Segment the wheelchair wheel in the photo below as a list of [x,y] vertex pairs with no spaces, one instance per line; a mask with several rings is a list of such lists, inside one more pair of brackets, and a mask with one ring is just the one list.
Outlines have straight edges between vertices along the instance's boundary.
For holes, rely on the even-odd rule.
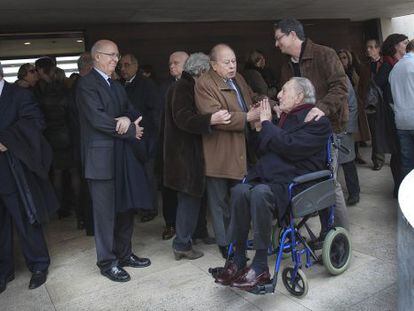
[[283,269],[282,276],[282,280],[284,285],[289,292],[293,295],[300,298],[306,296],[307,293],[309,288],[308,282],[306,276],[302,270],[298,269],[295,279],[292,282],[292,276],[294,272],[294,268],[292,267],[287,267]]
[[351,242],[348,231],[341,227],[336,227],[328,232],[323,242],[322,255],[323,264],[331,275],[338,275],[342,273],[347,270],[350,264],[352,252],[352,247]]

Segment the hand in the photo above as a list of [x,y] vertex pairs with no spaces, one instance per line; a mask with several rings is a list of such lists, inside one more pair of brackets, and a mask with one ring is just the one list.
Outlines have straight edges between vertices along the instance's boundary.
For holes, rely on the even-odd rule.
[[267,121],[271,121],[272,119],[272,114],[269,102],[270,101],[266,98],[260,102],[260,122]]
[[276,114],[279,119],[280,117],[282,112],[279,105],[276,104],[273,108],[273,109]]
[[127,132],[129,127],[131,123],[130,119],[126,117],[119,117],[114,119],[117,120],[116,128],[116,132],[121,135],[125,134]]
[[315,107],[310,110],[305,118],[304,122],[309,122],[313,120],[317,121],[323,116],[325,116],[325,113],[323,111],[316,107]]
[[262,125],[260,121],[258,121],[254,123],[254,127],[256,131],[256,132],[260,132],[262,128]]
[[224,125],[225,124],[229,124],[231,121],[231,114],[226,110],[219,110],[211,115],[210,124],[212,125],[216,125],[220,124]]
[[142,118],[142,116],[141,116],[136,120],[134,122],[136,129],[136,137],[139,141],[142,138],[144,130],[145,129],[138,124],[141,122]]
[[247,113],[247,120],[248,122],[257,121],[260,119],[260,106],[258,105],[257,107],[253,106]]
[[1,143],[0,144],[0,152],[5,152],[9,149]]

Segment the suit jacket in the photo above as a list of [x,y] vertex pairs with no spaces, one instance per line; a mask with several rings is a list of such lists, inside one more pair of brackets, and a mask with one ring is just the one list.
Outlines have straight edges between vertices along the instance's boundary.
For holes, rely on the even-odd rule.
[[95,70],[91,70],[90,74],[80,78],[76,92],[76,100],[79,111],[79,115],[81,128],[81,158],[84,168],[85,178],[89,179],[104,180],[109,180],[114,178],[114,143],[116,139],[135,140],[136,129],[132,122],[126,134],[121,135],[116,132],[116,122],[115,118],[122,116],[126,116],[130,118],[131,122],[137,119],[138,115],[133,109],[130,103],[124,88],[119,82],[113,81],[111,88],[103,77]]
[[[222,109],[228,110],[231,115],[231,123],[226,125],[214,125],[212,133],[203,136],[203,148],[204,152],[206,176],[211,177],[241,180],[246,173],[247,169],[246,134],[246,129],[248,125],[246,119],[246,112],[242,111],[238,103],[236,92],[226,84],[223,78],[218,75],[214,70],[210,69],[211,70],[198,78],[195,85],[195,99],[197,108],[201,114],[214,113]],[[234,79],[238,85],[247,107],[250,108],[252,104],[253,93],[242,76],[238,73]]]
[[125,85],[126,92],[131,103],[135,110],[136,110],[143,116],[142,125],[144,126],[145,136],[144,138],[150,155],[153,157],[155,156],[156,145],[159,134],[161,107],[159,91],[157,85],[150,79],[140,76],[142,75],[137,74],[133,81]]

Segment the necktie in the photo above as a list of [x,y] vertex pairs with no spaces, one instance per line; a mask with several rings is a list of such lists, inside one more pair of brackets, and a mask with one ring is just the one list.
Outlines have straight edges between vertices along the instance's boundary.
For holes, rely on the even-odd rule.
[[227,82],[228,86],[236,92],[238,103],[242,110],[242,111],[247,112],[248,110],[245,102],[241,94],[241,93],[235,83],[232,79],[228,79]]

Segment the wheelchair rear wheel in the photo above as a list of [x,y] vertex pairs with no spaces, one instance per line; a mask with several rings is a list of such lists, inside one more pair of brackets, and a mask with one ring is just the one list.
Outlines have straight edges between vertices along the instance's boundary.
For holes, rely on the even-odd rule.
[[352,251],[352,247],[350,238],[349,234],[347,230],[341,227],[335,227],[329,231],[324,240],[323,244],[322,253],[322,257],[323,263],[326,268],[330,274],[334,275],[338,275],[342,273],[348,269],[351,259]]
[[306,296],[307,293],[309,288],[308,282],[306,276],[302,270],[300,269],[297,270],[296,276],[292,281],[292,277],[294,273],[294,268],[292,267],[287,267],[283,269],[282,274],[282,280],[284,285],[289,292],[293,295],[300,298]]

